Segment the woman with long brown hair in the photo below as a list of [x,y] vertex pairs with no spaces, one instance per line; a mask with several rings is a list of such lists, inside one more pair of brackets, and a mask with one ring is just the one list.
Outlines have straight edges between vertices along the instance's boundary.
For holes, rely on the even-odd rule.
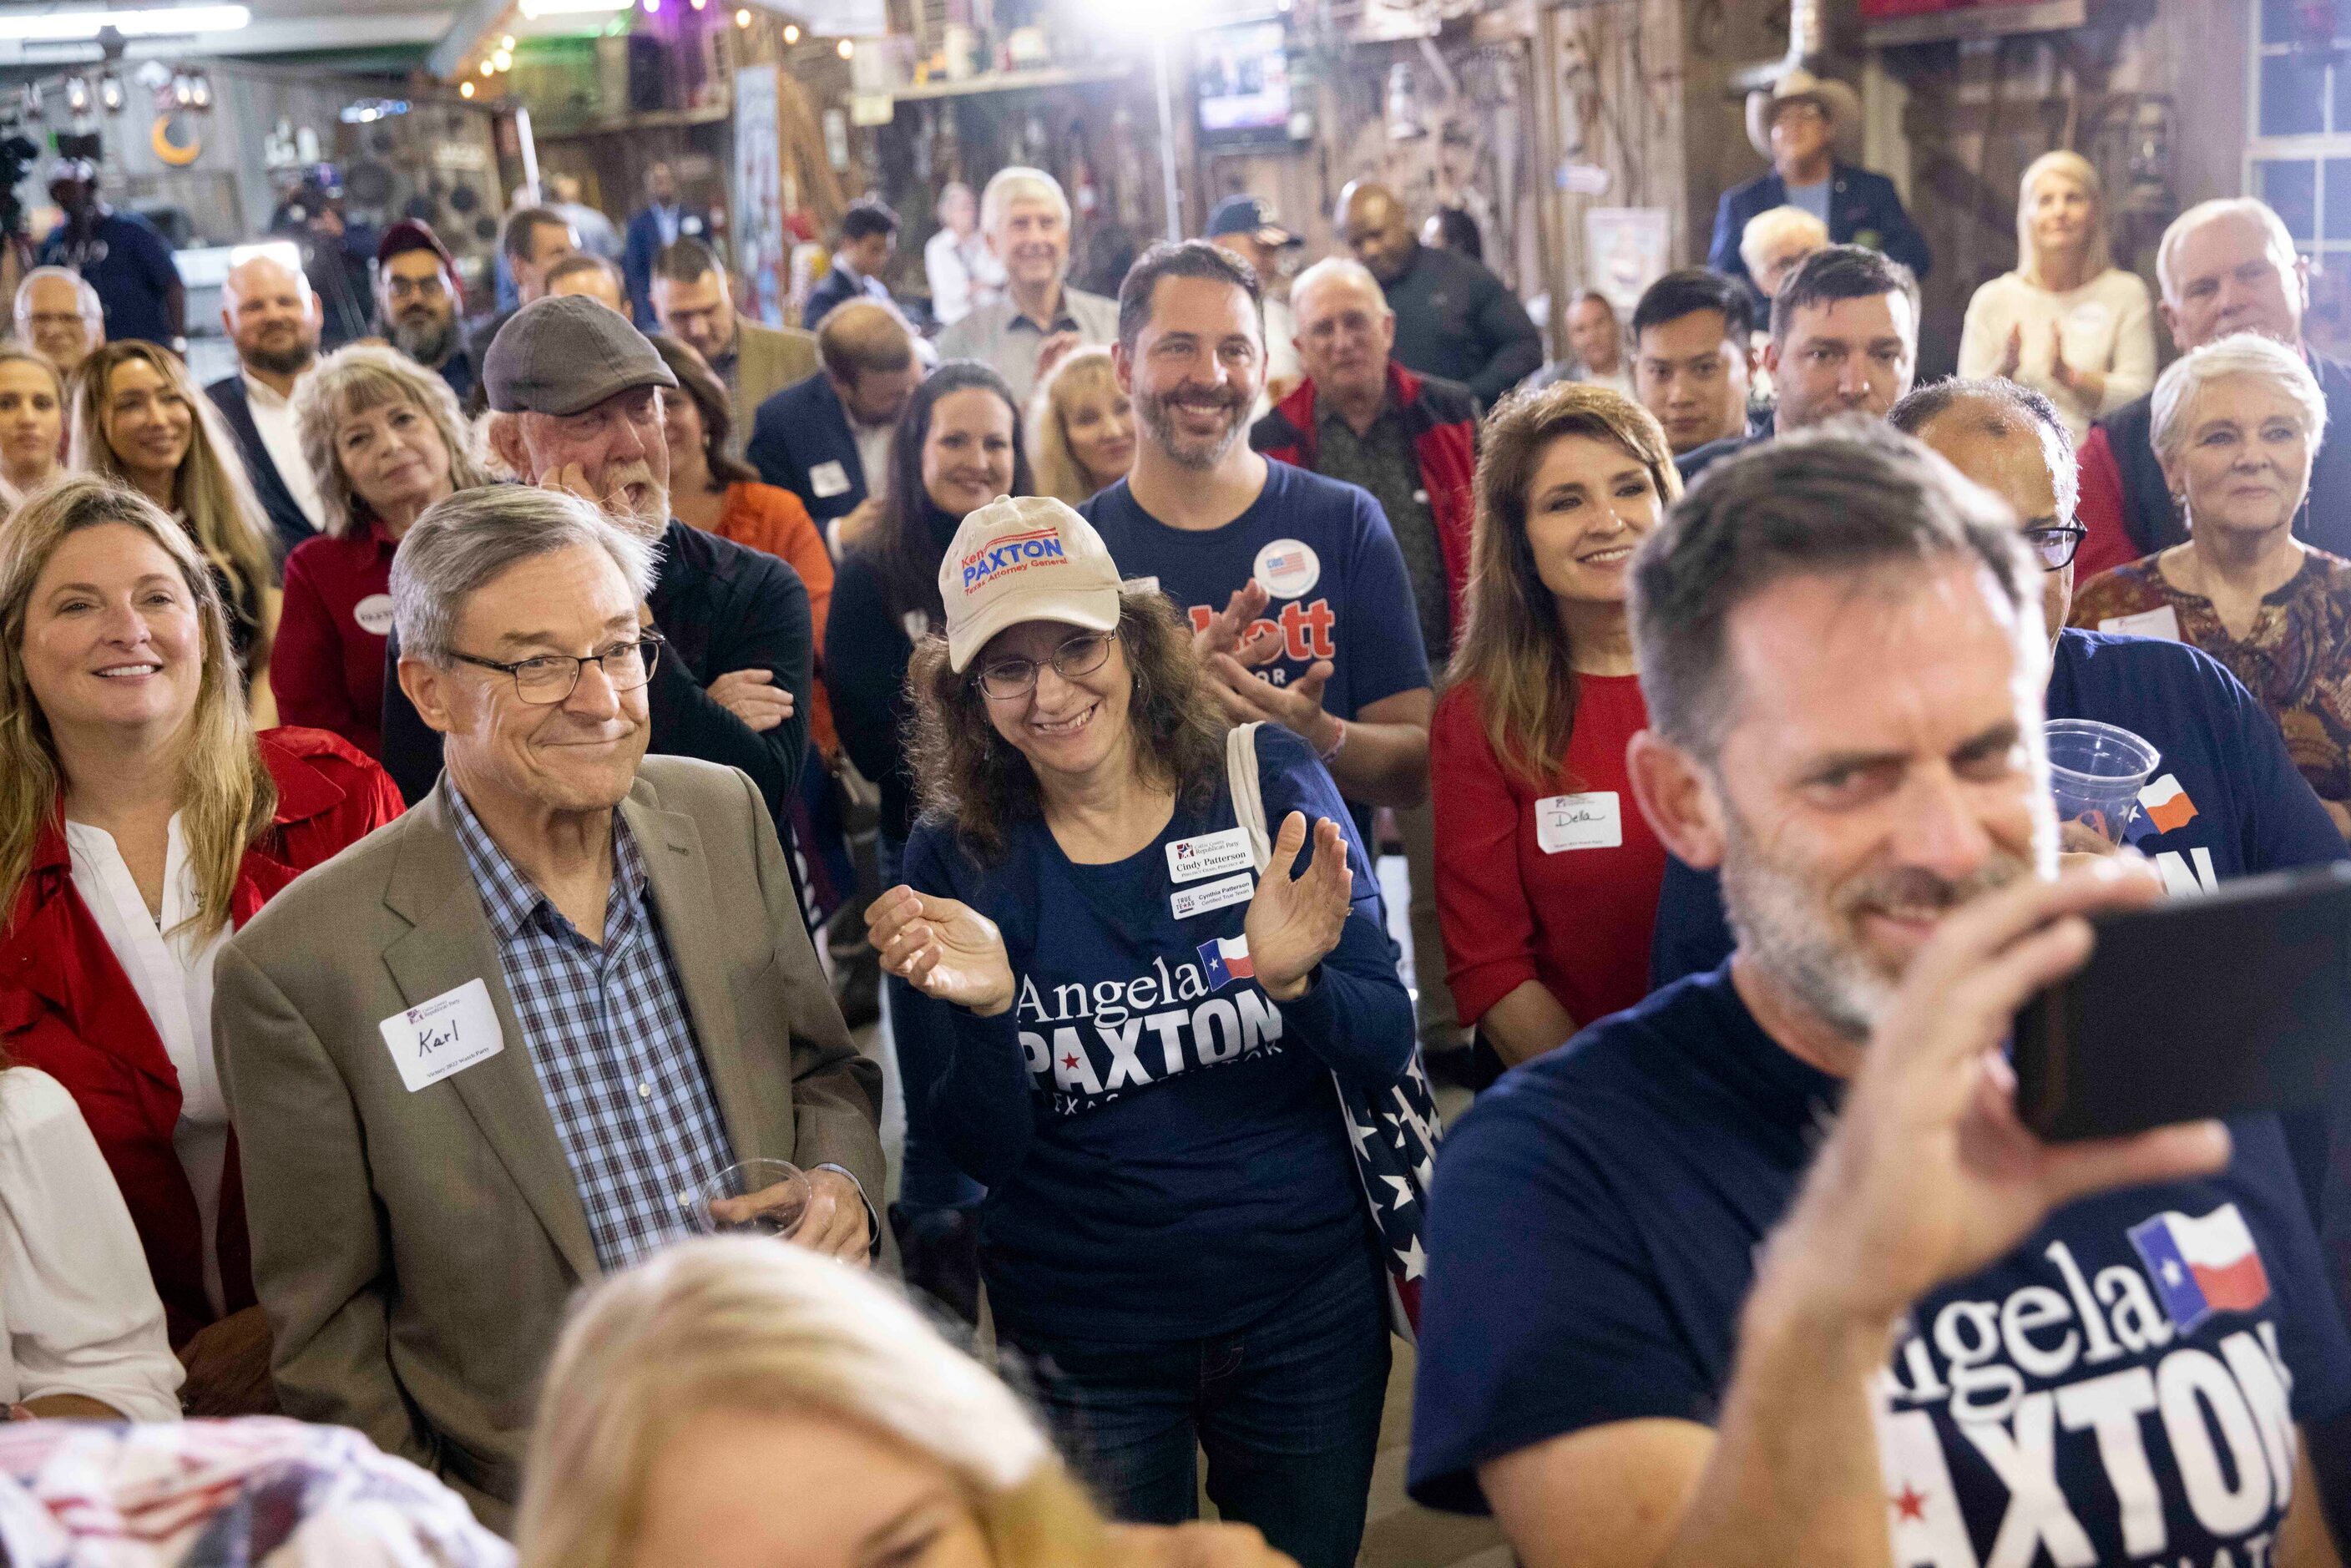
[[233,442],[179,358],[152,343],[135,340],[106,343],[92,352],[76,372],[69,465],[77,471],[104,476],[136,490],[183,524],[221,586],[235,661],[249,695],[256,728],[270,727],[277,716],[266,673],[280,603],[267,523]]
[[287,883],[398,813],[392,782],[361,755],[325,732],[287,728],[256,736],[241,695],[216,575],[183,527],[136,491],[92,476],[74,476],[45,488],[0,529],[0,1051],[57,1078],[78,1103],[127,1203],[188,1377],[184,1402],[202,1415],[268,1408],[268,1330],[253,1296],[237,1156],[211,1050],[212,966],[230,933]]
[[1463,631],[1430,731],[1437,900],[1450,983],[1463,1020],[1476,1020],[1483,1044],[1510,1065],[1555,1047],[1584,1025],[1644,997],[1665,852],[1635,804],[1625,768],[1625,742],[1647,722],[1632,650],[1626,596],[1633,554],[1681,490],[1664,430],[1645,408],[1608,388],[1568,383],[1506,401],[1485,423],[1477,483],[1478,509]]

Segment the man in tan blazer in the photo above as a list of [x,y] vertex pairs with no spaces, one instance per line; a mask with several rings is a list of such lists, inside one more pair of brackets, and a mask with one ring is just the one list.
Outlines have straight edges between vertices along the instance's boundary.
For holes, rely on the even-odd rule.
[[703,241],[687,236],[664,248],[653,271],[651,293],[658,329],[695,348],[711,365],[729,390],[734,420],[728,449],[739,457],[759,403],[777,392],[815,372],[820,361],[816,335],[804,329],[768,328],[737,312],[727,277],[710,248]]
[[242,1155],[256,1287],[274,1334],[273,1378],[289,1415],[351,1427],[457,1485],[492,1527],[507,1527],[541,1369],[575,1291],[690,1232],[726,1166],[756,1158],[785,1159],[807,1171],[813,1194],[792,1240],[863,1264],[872,1256],[883,1178],[877,1070],[852,1048],[805,933],[769,814],[741,772],[690,758],[647,756],[646,684],[661,647],[641,611],[653,570],[650,547],[577,496],[508,486],[463,493],[422,517],[405,538],[391,580],[403,689],[446,744],[442,781],[412,812],[287,889],[222,951],[215,977],[214,1040]]

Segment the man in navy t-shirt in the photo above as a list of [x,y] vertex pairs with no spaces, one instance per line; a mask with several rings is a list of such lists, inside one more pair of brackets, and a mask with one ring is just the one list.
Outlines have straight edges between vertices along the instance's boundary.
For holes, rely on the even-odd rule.
[[1719,863],[1740,948],[1725,968],[1679,983],[1504,1078],[1447,1141],[1434,1192],[1410,1488],[1426,1503],[1496,1511],[1527,1565],[1881,1562],[1910,1565],[2335,1563],[2301,1429],[2351,1407],[2351,1354],[2274,1120],[2198,1123],[2116,1142],[2045,1145],[2020,1126],[1999,1051],[2016,1007],[2087,956],[2084,914],[2160,898],[2147,869],[2100,858],[2052,880],[2058,835],[2037,737],[2048,654],[2033,578],[2004,509],[1906,439],[1882,429],[1802,434],[1721,464],[1677,506],[1635,566],[1635,638],[1653,725],[1629,754],[1637,799],[1662,838],[1692,863]]
[[1152,580],[1188,613],[1219,694],[1236,722],[1270,721],[1296,732],[1326,765],[1369,840],[1367,807],[1417,804],[1427,789],[1427,727],[1433,707],[1428,672],[1402,555],[1378,505],[1365,490],[1267,460],[1241,439],[1265,373],[1259,282],[1244,265],[1203,241],[1152,247],[1129,273],[1121,290],[1116,374],[1136,407],[1141,434],[1132,474],[1083,505],[1126,579]]
[[84,160],[66,160],[56,168],[48,188],[66,215],[42,243],[37,256],[38,264],[68,267],[89,283],[101,299],[106,340],[141,340],[178,350],[185,348],[185,289],[173,261],[171,246],[147,218],[114,210],[98,195],[96,169]]

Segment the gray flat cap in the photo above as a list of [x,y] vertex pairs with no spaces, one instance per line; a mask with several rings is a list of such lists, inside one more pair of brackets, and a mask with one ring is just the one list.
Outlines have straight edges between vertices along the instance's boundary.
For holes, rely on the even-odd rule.
[[499,329],[486,353],[483,371],[490,408],[498,412],[568,415],[580,413],[621,392],[647,386],[675,389],[677,381],[643,335],[622,316],[586,296],[547,297],[521,308]]

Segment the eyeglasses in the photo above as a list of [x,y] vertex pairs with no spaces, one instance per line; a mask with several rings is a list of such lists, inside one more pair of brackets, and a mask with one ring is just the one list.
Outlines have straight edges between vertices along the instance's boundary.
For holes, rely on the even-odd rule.
[[[1049,661],[1056,674],[1069,680],[1092,673],[1103,665],[1115,637],[1113,633],[1086,632],[1068,639],[1056,649]],[[995,661],[977,671],[975,680],[987,698],[1007,700],[1029,695],[1037,683],[1039,665],[1034,660],[1015,658]]]
[[553,706],[569,699],[588,664],[599,664],[615,693],[644,687],[656,664],[664,638],[648,632],[636,641],[618,644],[601,653],[585,656],[549,655],[506,663],[453,652],[450,656],[459,662],[505,674],[513,679],[521,701],[533,706]]
[[2055,572],[2071,564],[2081,543],[2086,535],[2086,529],[2081,526],[2070,525],[2023,530],[2023,538],[2044,570]]

